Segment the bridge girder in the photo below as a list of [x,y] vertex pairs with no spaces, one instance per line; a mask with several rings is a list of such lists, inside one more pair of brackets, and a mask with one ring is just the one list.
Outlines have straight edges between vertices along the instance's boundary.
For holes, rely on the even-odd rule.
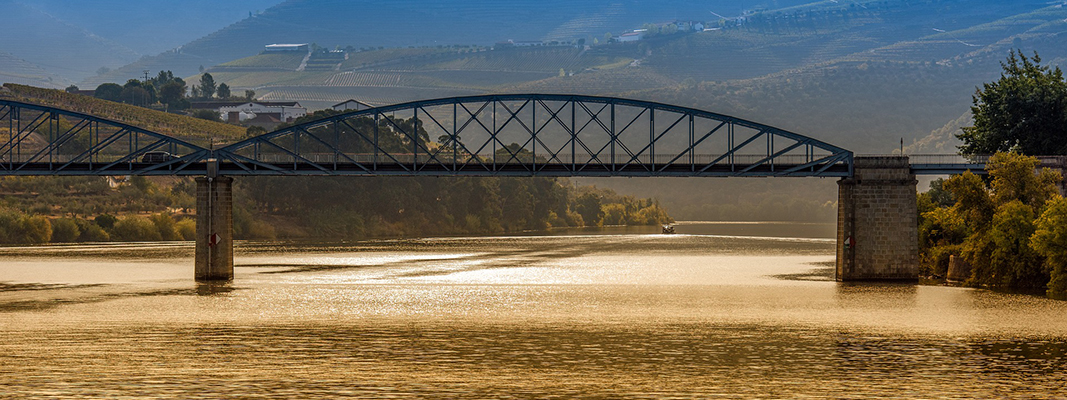
[[212,151],[183,140],[123,123],[81,113],[50,107],[0,99],[0,175],[204,175],[204,161]]
[[542,94],[510,94],[455,97],[411,102],[348,112],[278,130],[216,150],[222,173],[236,175],[282,174],[303,175],[462,175],[485,176],[507,175],[528,176],[806,176],[839,177],[851,175],[852,153],[848,150],[785,130],[726,115],[655,102],[610,97]]
[[134,126],[81,113],[14,101],[0,101],[0,140],[6,139],[0,149],[0,175],[204,175],[210,173],[207,160],[215,159],[219,174],[233,175],[586,176],[799,176],[842,177],[852,175],[852,152],[803,135],[727,115],[661,103],[610,97],[542,94],[511,94],[456,97],[410,102],[349,112],[281,129],[214,150]]

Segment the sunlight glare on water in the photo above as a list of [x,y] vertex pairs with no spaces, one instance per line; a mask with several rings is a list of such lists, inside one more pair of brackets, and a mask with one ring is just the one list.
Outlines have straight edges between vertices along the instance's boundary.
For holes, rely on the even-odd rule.
[[191,398],[331,397],[389,398],[422,397],[627,397],[632,398],[797,397],[1064,398],[1067,375],[1067,304],[1038,297],[960,288],[901,284],[841,284],[832,280],[833,241],[820,234],[796,239],[782,233],[784,226],[722,225],[679,225],[679,235],[602,231],[540,236],[391,240],[341,244],[240,244],[234,283],[199,286],[192,282],[192,246],[147,244],[73,247],[3,248],[0,274],[0,397],[54,398],[115,397]]

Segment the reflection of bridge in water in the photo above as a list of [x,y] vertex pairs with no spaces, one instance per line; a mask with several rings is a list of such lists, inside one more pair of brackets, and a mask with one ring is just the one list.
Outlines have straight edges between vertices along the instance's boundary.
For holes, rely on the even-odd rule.
[[838,280],[917,277],[915,174],[944,174],[984,169],[985,159],[935,155],[856,157],[849,151],[810,137],[750,121],[696,109],[630,99],[563,95],[516,94],[461,97],[420,101],[349,112],[267,133],[219,148],[197,140],[174,137],[90,115],[20,102],[0,101],[0,175],[177,175],[198,177],[196,277],[201,280],[232,279],[232,209],[230,201],[233,176],[278,175],[528,176],[819,177],[840,178],[838,252]]

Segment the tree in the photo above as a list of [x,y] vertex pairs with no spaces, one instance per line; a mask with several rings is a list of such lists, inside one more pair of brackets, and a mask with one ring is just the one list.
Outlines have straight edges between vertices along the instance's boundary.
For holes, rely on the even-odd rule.
[[222,99],[227,99],[232,96],[231,95],[230,87],[225,83],[220,83],[218,86],[217,93],[219,98]]
[[604,214],[601,205],[601,197],[594,193],[584,193],[577,198],[576,201],[575,211],[581,215],[584,221],[586,226],[599,226],[602,222]]
[[78,86],[74,85],[70,85],[64,90],[68,93],[74,93],[78,91],[80,91],[79,90]]
[[94,97],[105,100],[116,102],[121,101],[121,95],[124,87],[114,83],[105,83],[98,86],[95,90]]
[[53,242],[74,242],[78,240],[81,235],[81,231],[77,223],[71,219],[62,218],[51,221],[52,229],[52,236],[51,238]]
[[130,79],[123,88],[123,89],[120,95],[120,100],[125,103],[135,105],[142,106],[156,102],[154,92],[150,91],[151,86],[145,86],[139,81],[135,79]]
[[182,108],[179,107],[184,99],[186,90],[184,83],[180,83],[177,81],[171,81],[163,84],[159,91],[159,98],[160,102],[174,108]]
[[1001,63],[1003,71],[999,79],[976,90],[973,100],[972,112],[974,116],[974,127],[965,127],[957,137],[963,141],[960,151],[964,155],[989,154],[1000,151],[1014,151],[1030,155],[1067,155],[1067,84],[1060,69],[1041,65],[1041,59],[1037,53],[1031,58],[1012,50],[1006,62]]
[[217,88],[216,84],[212,76],[208,73],[204,73],[201,77],[199,87],[200,91],[200,95],[204,98],[209,98],[213,97],[216,92]]
[[193,117],[210,121],[218,122],[222,121],[219,113],[215,110],[203,109],[195,110],[192,114]]
[[245,90],[244,92],[244,96],[247,101],[252,101],[255,97],[255,91],[251,90]]
[[1011,287],[1043,287],[1048,281],[1048,276],[1042,269],[1043,259],[1030,246],[1030,239],[1035,231],[1034,224],[1035,214],[1032,208],[1017,199],[999,207],[993,219],[989,236],[993,245],[988,268],[979,268],[975,270],[975,277],[978,283],[992,286]]
[[991,184],[994,204],[1003,205],[1016,200],[1021,202],[1035,210],[1040,210],[1049,199],[1058,192],[1057,183],[1062,180],[1060,174],[1047,168],[1043,168],[1035,174],[1040,162],[1037,158],[1011,153],[996,153],[989,161],[987,169],[992,180]]
[[1034,250],[1046,258],[1046,264],[1050,270],[1050,280],[1047,286],[1047,295],[1052,298],[1067,300],[1067,199],[1058,196],[1049,202],[1045,211],[1036,222],[1036,229],[1031,238],[1031,244]]

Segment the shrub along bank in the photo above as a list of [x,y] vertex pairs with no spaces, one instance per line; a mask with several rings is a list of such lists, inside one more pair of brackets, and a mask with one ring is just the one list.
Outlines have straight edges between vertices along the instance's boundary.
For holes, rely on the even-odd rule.
[[[550,178],[444,178],[245,177],[237,180],[234,192],[234,232],[237,239],[311,238],[345,240],[389,236],[492,234],[565,227],[613,225],[655,225],[673,221],[655,200],[623,196],[593,187],[575,187]],[[155,178],[133,177],[113,185],[98,177],[0,177],[0,244],[120,241],[194,240],[195,183],[189,178]]]
[[1040,163],[1036,158],[1012,153],[997,153],[987,165],[988,179],[969,172],[934,182],[930,191],[921,194],[918,198],[920,255],[925,275],[934,278],[947,277],[950,256],[960,257],[970,268],[965,285],[1012,289],[1044,289],[1049,297],[1067,300],[1067,200],[1060,196],[1057,185],[1062,179],[1060,173],[1047,169],[1036,170]]

